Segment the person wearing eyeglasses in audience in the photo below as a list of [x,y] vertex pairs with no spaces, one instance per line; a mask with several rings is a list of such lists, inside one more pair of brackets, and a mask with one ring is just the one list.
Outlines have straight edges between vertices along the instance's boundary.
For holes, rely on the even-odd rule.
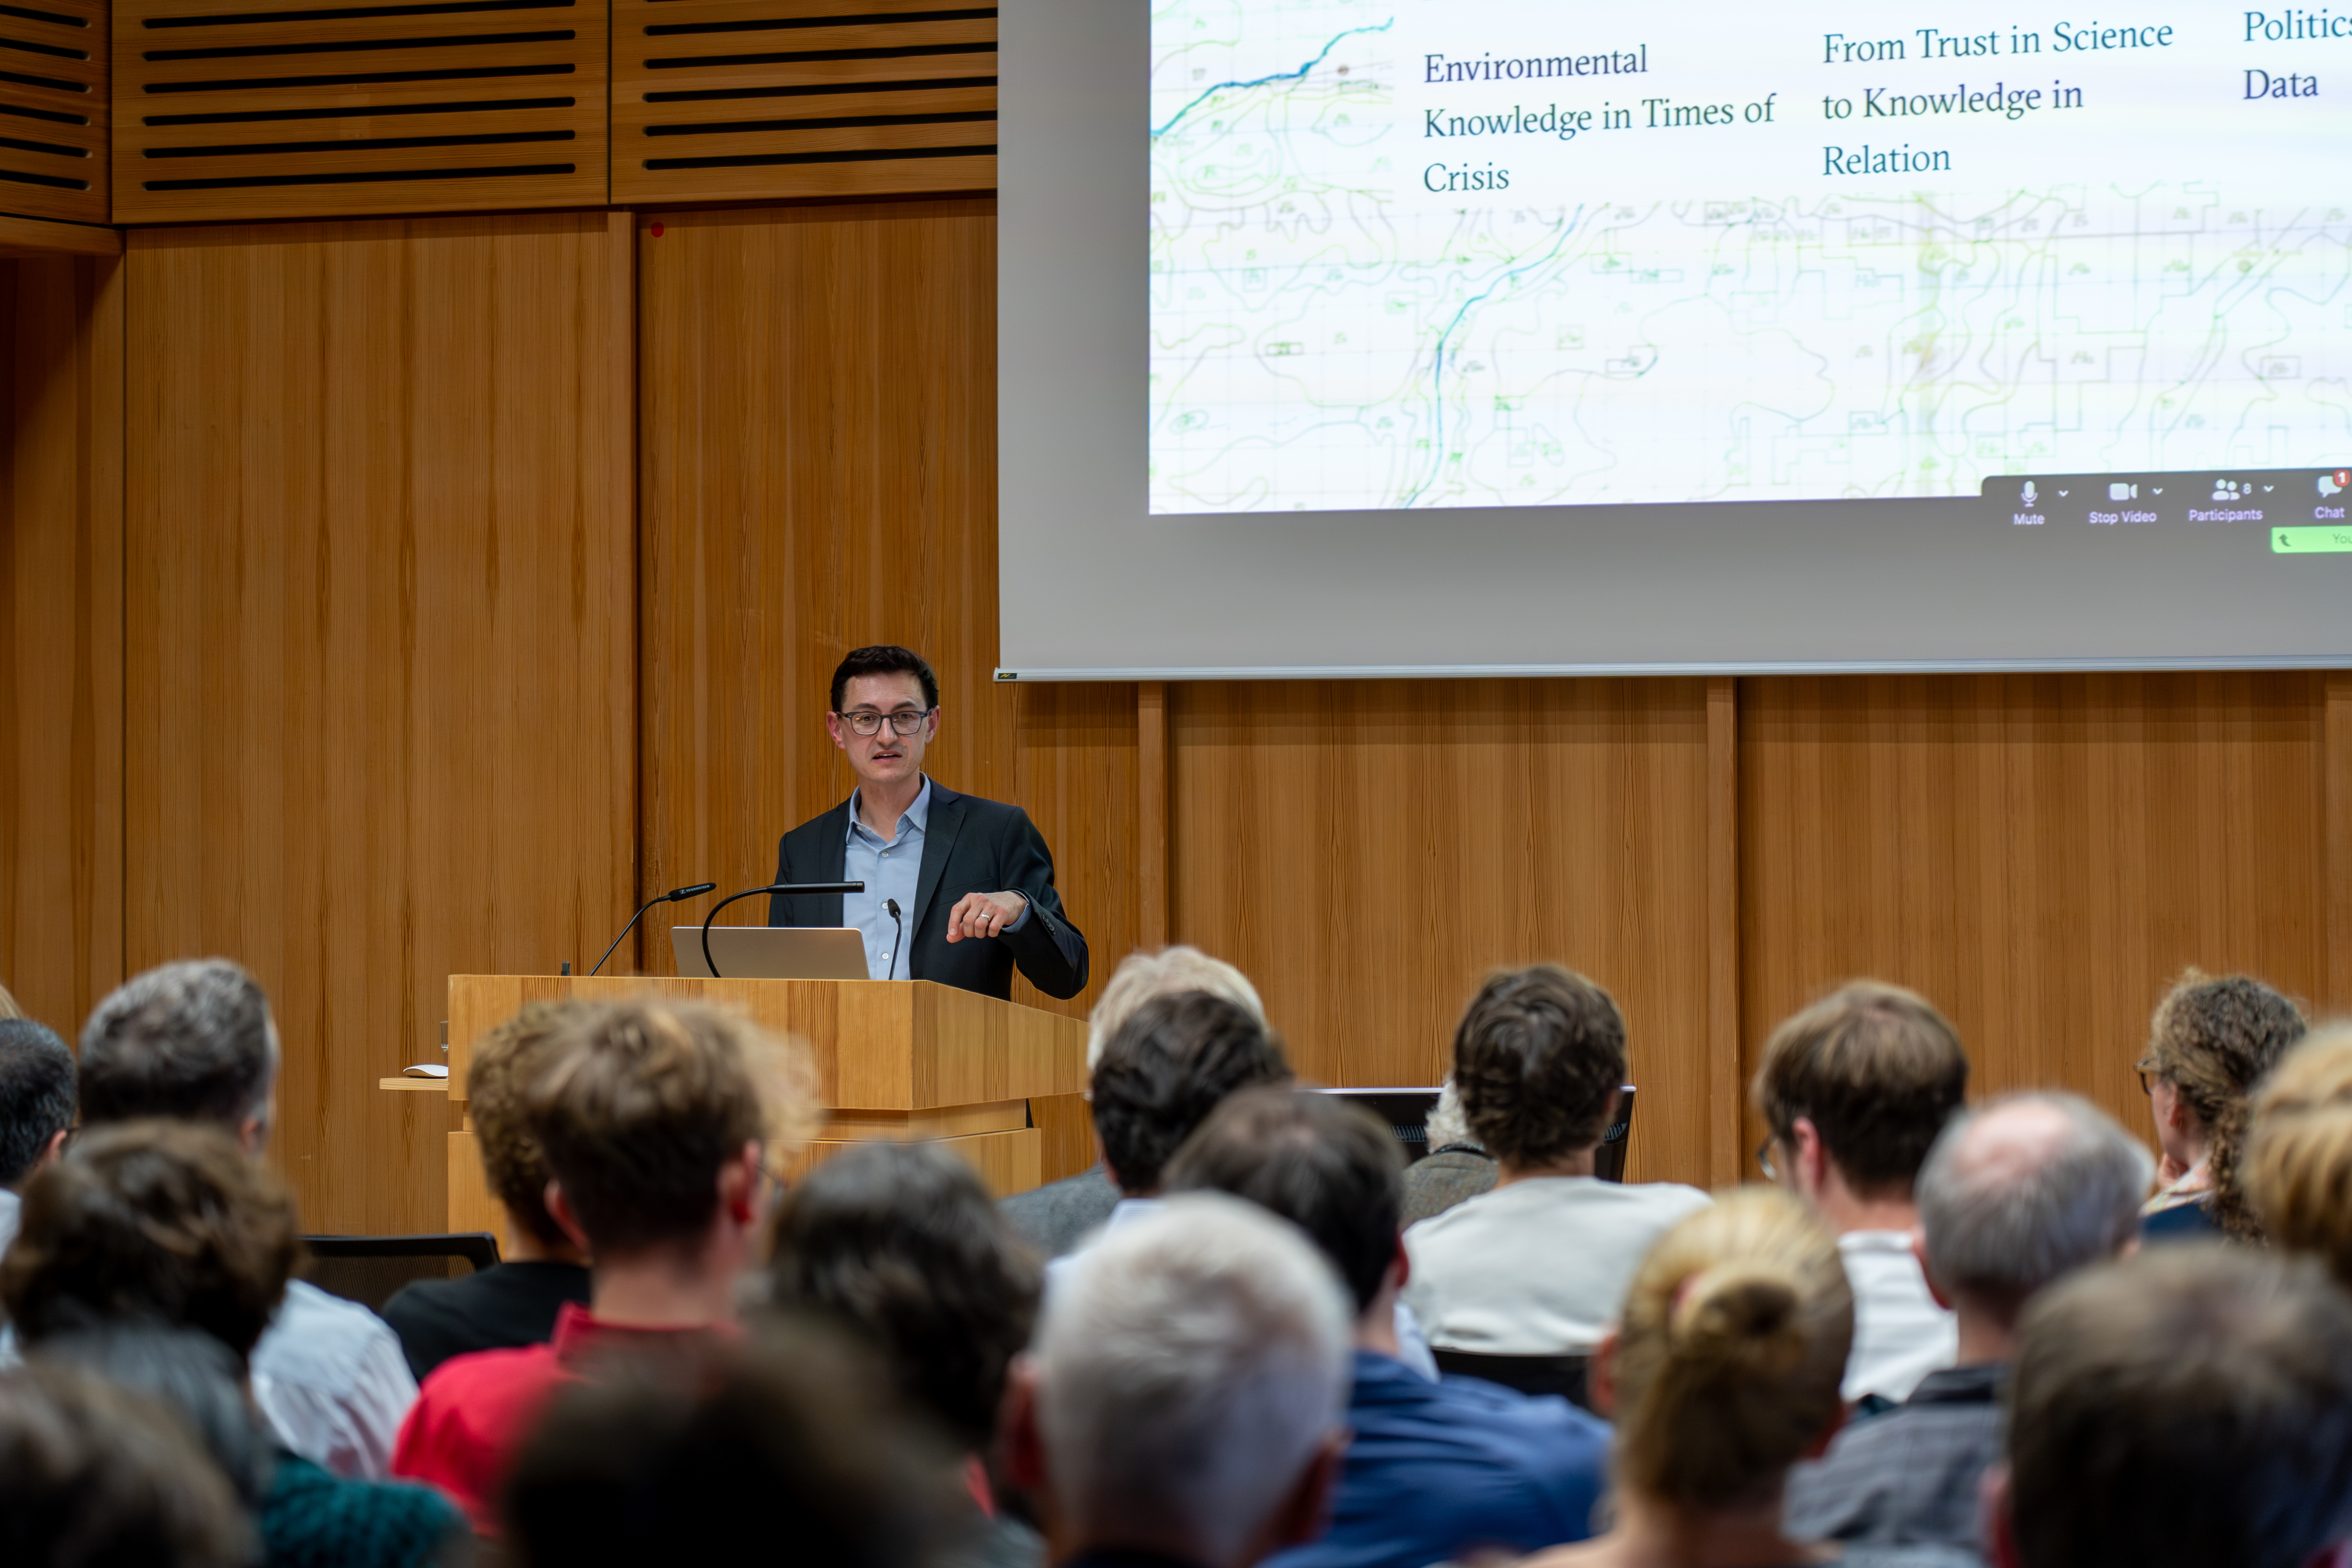
[[847,800],[785,834],[780,844],[777,882],[862,881],[863,893],[771,898],[770,926],[856,927],[863,934],[870,978],[922,979],[1008,1000],[1015,967],[1042,993],[1062,1000],[1076,995],[1087,984],[1088,958],[1085,937],[1067,918],[1055,888],[1051,851],[1024,810],[940,786],[922,771],[923,757],[941,725],[937,676],[923,658],[902,647],[882,645],[852,649],[833,673],[825,729],[857,782]]

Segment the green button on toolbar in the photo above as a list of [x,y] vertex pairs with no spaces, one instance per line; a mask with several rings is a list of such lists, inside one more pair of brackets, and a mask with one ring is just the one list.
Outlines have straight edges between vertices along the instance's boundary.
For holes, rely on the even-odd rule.
[[2274,553],[2352,552],[2352,526],[2300,526],[2271,529],[2271,546]]

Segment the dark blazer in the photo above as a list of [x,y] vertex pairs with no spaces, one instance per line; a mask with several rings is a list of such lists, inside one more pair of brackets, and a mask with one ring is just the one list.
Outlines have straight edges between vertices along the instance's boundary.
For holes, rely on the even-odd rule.
[[[1014,806],[951,792],[933,780],[915,901],[907,920],[908,975],[1009,1000],[1014,966],[1045,994],[1065,1000],[1078,994],[1088,981],[1088,953],[1083,934],[1068,921],[1055,889],[1051,852],[1024,811]],[[838,881],[844,877],[850,808],[846,801],[784,835],[780,844],[777,882]],[[1024,925],[994,938],[947,942],[948,914],[965,893],[1014,891],[1024,895],[1032,910]],[[845,922],[840,895],[792,898],[772,895],[768,924],[838,928]]]

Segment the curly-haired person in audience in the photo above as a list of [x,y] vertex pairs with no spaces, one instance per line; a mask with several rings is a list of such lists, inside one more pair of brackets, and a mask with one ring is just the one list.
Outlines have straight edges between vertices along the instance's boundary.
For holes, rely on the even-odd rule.
[[[1176,944],[1155,952],[1131,952],[1113,973],[1088,1016],[1087,1068],[1090,1079],[1110,1040],[1139,1007],[1156,998],[1188,992],[1202,992],[1232,1003],[1264,1029],[1267,1021],[1257,990],[1238,968],[1189,945]],[[1122,1195],[1119,1186],[1099,1160],[1087,1171],[1001,1200],[1001,1207],[1024,1237],[1048,1259],[1068,1253],[1107,1221]]]
[[[265,994],[250,975],[233,963],[215,959],[169,963],[135,976],[99,1003],[84,1028],[79,1062],[79,1095],[83,1127],[158,1117],[205,1122],[228,1130],[257,1162],[264,1158],[272,1125],[280,1058],[278,1036]],[[375,1313],[298,1279],[289,1283],[278,1311],[250,1356],[255,1396],[287,1447],[339,1476],[378,1480],[389,1473],[393,1445],[417,1388],[395,1334]]]
[[1876,982],[1853,982],[1784,1021],[1771,1033],[1752,1086],[1753,1102],[1769,1132],[1759,1158],[1767,1174],[1802,1199],[1835,1234],[1855,1302],[1855,1342],[1844,1385],[1845,1397],[1869,1410],[1906,1400],[1927,1374],[1951,1366],[1958,1352],[1957,1321],[1930,1294],[1913,1244],[1919,1219],[1913,1185],[1927,1154],[1965,1098],[1969,1066],[1955,1029],[1928,1002],[1910,991]]
[[2352,1303],[2313,1259],[2284,1259],[2252,1247],[2160,1247],[2060,1283],[2027,1310],[2010,1389],[2006,1463],[1987,1488],[1990,1561],[2002,1568],[2339,1568],[2352,1554]]
[[32,1365],[0,1371],[0,1560],[16,1568],[92,1568],[98,1564],[163,1568],[246,1568],[252,1562],[250,1534],[230,1487],[177,1419],[156,1405],[73,1368]]
[[1800,1467],[1789,1488],[1784,1519],[1791,1535],[1888,1545],[1938,1544],[1982,1552],[1979,1482],[1999,1456],[2001,1435],[2000,1395],[2013,1354],[2017,1318],[2037,1293],[2074,1270],[2112,1258],[2137,1242],[2139,1204],[2154,1167],[2147,1152],[2103,1112],[2074,1095],[2024,1093],[1955,1117],[1934,1146],[1916,1183],[1922,1229],[1919,1248],[1930,1290],[1957,1315],[1958,1364],[1927,1376],[1903,1405],[1844,1429],[1821,1461]]
[[768,1303],[785,1311],[827,1316],[870,1340],[907,1403],[932,1419],[963,1459],[970,1495],[989,1521],[982,1538],[985,1561],[1035,1563],[1044,1549],[1034,1531],[999,1510],[990,1461],[1008,1368],[1032,1336],[1042,1289],[1041,1265],[992,1202],[979,1175],[966,1162],[937,1144],[874,1142],[845,1151],[815,1168],[788,1193],[778,1208],[767,1287]]
[[4,1257],[16,1232],[22,1188],[38,1170],[58,1157],[76,1112],[76,1065],[71,1052],[54,1032],[33,1020],[0,1017],[0,1255]]
[[1344,1446],[1350,1314],[1345,1291],[1326,1261],[1293,1226],[1244,1202],[1215,1193],[1180,1194],[1088,1249],[1047,1300],[1034,1349],[1016,1363],[1006,1401],[1003,1439],[1007,1477],[1034,1500],[1056,1568],[1245,1568],[1320,1532]]
[[[1840,1386],[1853,1332],[1853,1303],[1833,1237],[1801,1205],[1782,1193],[1750,1187],[1676,1224],[1643,1260],[1626,1301],[1623,1321],[1603,1343],[1592,1364],[1594,1402],[1615,1421],[1613,1519],[1605,1535],[1529,1560],[1536,1568],[1792,1568],[1832,1559],[1820,1545],[1791,1539],[1782,1526],[1782,1491],[1791,1466],[1823,1450],[1844,1417]],[[1966,1555],[1855,1548],[1836,1560],[1851,1565],[1968,1563]]]
[[1603,1423],[1557,1397],[1535,1398],[1474,1378],[1429,1379],[1400,1360],[1393,1308],[1408,1268],[1399,1232],[1402,1159],[1390,1128],[1364,1109],[1329,1095],[1273,1088],[1244,1091],[1223,1104],[1171,1163],[1170,1191],[1218,1190],[1244,1198],[1299,1226],[1339,1273],[1356,1309],[1349,1445],[1330,1528],[1322,1539],[1273,1559],[1278,1568],[1419,1568],[1475,1545],[1524,1551],[1586,1537],[1605,1480],[1609,1435]]
[[1617,1315],[1641,1258],[1669,1226],[1710,1201],[1702,1191],[1674,1184],[1619,1184],[1594,1175],[1596,1153],[1626,1079],[1626,1026],[1612,997],[1592,981],[1553,965],[1538,965],[1494,976],[1473,999],[1456,1027],[1454,1078],[1470,1128],[1497,1162],[1495,1186],[1405,1230],[1411,1273],[1403,1295],[1433,1347],[1496,1356],[1589,1355]]
[[2252,1103],[2242,1177],[2246,1194],[2269,1241],[2282,1249],[2315,1256],[2347,1289],[2352,1289],[2352,1026],[2336,1025],[2315,1032],[2285,1054],[2257,1090]]
[[554,1220],[544,1201],[551,1173],[524,1112],[524,1089],[561,1030],[584,1015],[585,1004],[567,1001],[530,1004],[476,1045],[467,1077],[467,1103],[489,1192],[504,1214],[499,1263],[456,1279],[416,1281],[399,1289],[383,1305],[383,1315],[399,1335],[409,1366],[420,1381],[456,1354],[547,1342],[564,1304],[587,1305],[592,1283],[584,1254]]
[[2223,1237],[2242,1240],[2259,1238],[2260,1226],[2242,1187],[2239,1171],[2250,1098],[2266,1073],[2305,1035],[2306,1024],[2295,1004],[2261,982],[2243,976],[2211,978],[2191,970],[2176,984],[2155,1009],[2148,1047],[2136,1067],[2164,1157],[2158,1175],[2165,1186],[2147,1203],[2143,1232],[2150,1242]]
[[258,1438],[262,1422],[242,1386],[248,1358],[282,1299],[301,1249],[292,1198],[224,1129],[152,1120],[92,1131],[27,1187],[19,1238],[0,1268],[0,1302],[33,1359],[72,1363],[173,1405],[208,1443],[215,1458],[254,1511],[268,1568],[334,1563],[359,1568],[404,1568],[438,1560],[463,1525],[447,1501],[425,1488],[341,1479],[281,1446],[273,1453]]
[[590,1307],[563,1306],[550,1343],[458,1355],[431,1374],[399,1436],[395,1473],[430,1482],[459,1502],[478,1533],[497,1534],[497,1498],[515,1453],[544,1405],[562,1387],[617,1362],[639,1363],[685,1383],[736,1340],[737,1287],[763,1232],[773,1178],[766,1160],[788,1067],[782,1045],[735,1013],[642,997],[588,1009],[561,1033],[525,1090],[526,1117],[553,1174],[547,1203],[564,1232],[596,1260]]

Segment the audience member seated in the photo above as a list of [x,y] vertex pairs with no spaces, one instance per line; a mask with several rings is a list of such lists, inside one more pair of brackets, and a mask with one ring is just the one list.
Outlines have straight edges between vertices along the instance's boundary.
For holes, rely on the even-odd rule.
[[2352,1303],[2311,1260],[2284,1260],[2252,1248],[2160,1247],[2060,1284],[2030,1309],[2021,1327],[2011,1394],[2006,1471],[1996,1471],[1988,1503],[1993,1562],[2000,1568],[2304,1568],[2342,1563],[2352,1538]]
[[764,1560],[833,1568],[924,1568],[971,1510],[959,1503],[956,1466],[944,1448],[902,1420],[857,1349],[807,1323],[771,1326],[714,1363],[706,1377],[691,1382],[620,1373],[561,1390],[518,1457],[503,1499],[509,1549],[523,1568],[645,1568],[650,1564],[707,1565]]
[[1402,1222],[1409,1226],[1493,1189],[1498,1175],[1496,1159],[1470,1131],[1454,1080],[1449,1076],[1425,1123],[1427,1153],[1407,1168],[1404,1175]]
[[[263,1158],[271,1126],[280,1047],[264,993],[245,971],[224,960],[173,963],[138,975],[100,1002],[84,1029],[79,1061],[79,1107],[85,1128],[147,1117],[185,1119],[226,1127],[257,1162]],[[375,1314],[298,1279],[289,1286],[278,1313],[251,1355],[253,1392],[286,1447],[338,1476],[373,1480],[388,1475],[393,1443],[417,1389],[395,1335]]]
[[2154,1016],[2148,1049],[2136,1065],[2163,1154],[2157,1177],[2164,1185],[2146,1205],[2144,1233],[2151,1242],[2221,1236],[2239,1240],[2260,1239],[2260,1227],[2241,1184],[2239,1169],[2249,1098],[2268,1070],[2305,1034],[2305,1022],[2294,1004],[2260,982],[2242,976],[2210,978],[2191,970],[2162,999]]
[[1008,1367],[1034,1331],[1042,1282],[1039,1266],[966,1162],[937,1144],[874,1142],[851,1149],[818,1166],[787,1194],[778,1210],[767,1289],[770,1304],[788,1311],[829,1315],[871,1339],[906,1401],[935,1421],[966,1462],[971,1496],[992,1521],[989,1560],[1034,1563],[1043,1545],[1025,1525],[998,1512],[989,1465]]
[[1302,1229],[1339,1272],[1353,1297],[1355,1355],[1347,1449],[1332,1524],[1324,1538],[1274,1559],[1283,1568],[1418,1568],[1474,1549],[1529,1550],[1590,1535],[1593,1508],[1606,1484],[1608,1427],[1558,1397],[1534,1398],[1473,1378],[1426,1379],[1400,1362],[1393,1309],[1408,1268],[1399,1230],[1402,1158],[1390,1129],[1366,1110],[1332,1097],[1274,1088],[1244,1091],[1221,1105],[1168,1167],[1169,1191],[1221,1190],[1259,1205]]
[[1697,1189],[1673,1184],[1618,1184],[1593,1175],[1596,1152],[1627,1075],[1622,1016],[1607,993],[1586,978],[1552,965],[1538,965],[1493,977],[1471,1002],[1456,1030],[1453,1075],[1471,1130],[1497,1161],[1495,1188],[1412,1226],[1404,1235],[1411,1264],[1404,1296],[1433,1347],[1498,1356],[1590,1354],[1622,1307],[1626,1289],[1643,1255],[1670,1226],[1710,1201]]
[[[1164,1166],[1176,1151],[1228,1096],[1246,1087],[1288,1081],[1291,1074],[1279,1042],[1251,1010],[1209,992],[1189,991],[1153,996],[1136,1007],[1108,1041],[1092,1071],[1092,1110],[1108,1173],[1123,1195],[1103,1225],[1105,1235],[1140,1218],[1155,1206]],[[1049,1284],[1068,1268],[1072,1253],[1048,1265]]]
[[1790,1017],[1771,1034],[1753,1085],[1753,1101],[1770,1134],[1759,1156],[1768,1174],[1799,1194],[1835,1234],[1854,1299],[1856,1333],[1843,1394],[1868,1411],[1906,1400],[1927,1373],[1953,1366],[1958,1348],[1954,1317],[1931,1296],[1912,1244],[1918,1219],[1913,1187],[1920,1164],[1965,1096],[1969,1066],[1954,1029],[1925,999],[1900,987],[1857,981]]
[[2145,1150],[2103,1112],[2072,1094],[2025,1094],[1956,1117],[1934,1145],[1916,1183],[1926,1278],[1935,1297],[1957,1314],[1958,1365],[1928,1375],[1899,1407],[1843,1430],[1821,1462],[1799,1467],[1788,1489],[1784,1518],[1790,1537],[1888,1545],[1945,1545],[1982,1554],[1979,1491],[1983,1473],[2000,1458],[2002,1415],[1998,1400],[2013,1352],[2017,1319],[2036,1293],[2075,1269],[2112,1258],[2134,1241],[2153,1163]]
[[2352,1289],[2352,1027],[2339,1026],[2314,1034],[2284,1055],[2253,1096],[2245,1168],[2246,1194],[2269,1240],[2280,1248],[2315,1256],[2347,1289]]
[[251,1562],[249,1531],[231,1489],[177,1419],[152,1403],[67,1367],[21,1366],[0,1373],[0,1561],[16,1568],[242,1568]]
[[467,1102],[489,1192],[502,1209],[501,1261],[491,1268],[457,1279],[416,1281],[387,1300],[382,1313],[399,1336],[410,1368],[419,1381],[456,1354],[545,1342],[551,1337],[558,1312],[564,1304],[588,1304],[591,1277],[583,1253],[554,1221],[544,1202],[550,1172],[522,1110],[523,1089],[551,1039],[583,1007],[577,1003],[534,1003],[488,1035],[475,1048],[467,1079]]
[[1606,1535],[1531,1560],[1544,1568],[1706,1563],[1712,1568],[1773,1568],[1822,1560],[1815,1547],[1789,1539],[1780,1516],[1784,1483],[1791,1466],[1823,1450],[1843,1419],[1840,1384],[1853,1337],[1853,1304],[1832,1237],[1797,1202],[1768,1188],[1741,1189],[1675,1225],[1643,1261],[1625,1301],[1623,1320],[1594,1355],[1592,1384],[1596,1404],[1615,1420],[1613,1517]]
[[76,1112],[76,1067],[71,1052],[54,1032],[33,1020],[13,1017],[0,1020],[0,1257],[5,1255],[16,1230],[21,1192],[35,1173],[58,1156]]
[[394,1471],[436,1485],[461,1504],[478,1533],[495,1534],[497,1494],[523,1436],[554,1392],[616,1360],[647,1363],[684,1382],[735,1338],[736,1289],[766,1217],[765,1138],[773,1120],[762,1100],[779,1076],[768,1067],[775,1044],[741,1017],[716,1008],[643,998],[588,1009],[554,1040],[524,1092],[525,1116],[553,1175],[547,1204],[567,1236],[595,1260],[591,1307],[561,1309],[551,1343],[458,1355],[432,1373],[399,1436]]
[[[1108,1043],[1137,1008],[1156,997],[1184,992],[1205,992],[1236,1005],[1264,1028],[1266,1018],[1257,992],[1242,971],[1192,946],[1178,944],[1153,953],[1133,952],[1118,965],[1089,1015],[1087,1068],[1090,1078]],[[1088,1170],[1000,1201],[1018,1230],[1048,1259],[1066,1254],[1107,1221],[1121,1193],[1099,1161]]]
[[260,1438],[260,1419],[241,1387],[254,1347],[277,1311],[301,1249],[294,1205],[282,1184],[220,1128],[152,1120],[85,1134],[68,1158],[45,1171],[27,1189],[21,1236],[0,1269],[0,1300],[30,1357],[70,1363],[178,1409],[257,1516],[264,1563],[278,1568],[328,1562],[360,1568],[404,1568],[436,1560],[461,1521],[446,1500],[425,1488],[341,1479],[282,1447],[273,1453]]
[[1004,1442],[1008,1474],[1034,1500],[1058,1568],[1245,1568],[1319,1533],[1339,1469],[1349,1377],[1349,1315],[1344,1291],[1328,1265],[1289,1225],[1223,1194],[1198,1193],[1177,1196],[1092,1247],[1047,1300],[1034,1351],[1016,1363],[1007,1399]]

